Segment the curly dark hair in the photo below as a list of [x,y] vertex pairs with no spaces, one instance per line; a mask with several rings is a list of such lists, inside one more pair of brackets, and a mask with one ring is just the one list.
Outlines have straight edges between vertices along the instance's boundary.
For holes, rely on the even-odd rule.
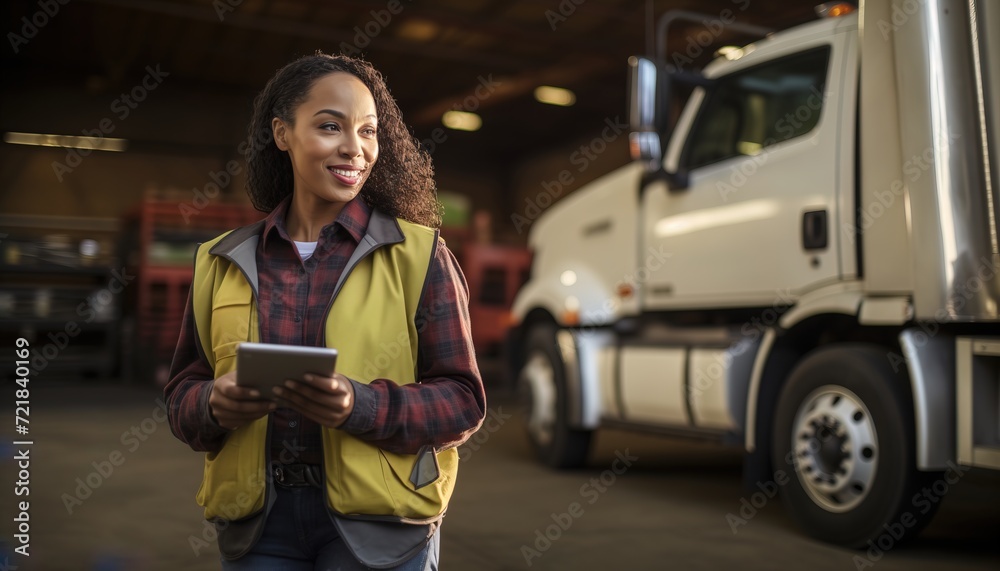
[[309,91],[317,80],[331,73],[344,72],[352,74],[367,86],[373,97],[378,117],[377,139],[379,147],[379,155],[359,195],[369,205],[393,216],[431,227],[439,227],[441,222],[441,206],[437,199],[432,160],[404,125],[398,105],[392,97],[380,72],[364,60],[343,55],[329,55],[318,51],[313,55],[303,56],[279,69],[255,99],[252,118],[248,128],[247,165],[247,191],[255,208],[264,212],[270,212],[293,191],[293,171],[289,156],[278,148],[273,140],[272,119],[277,117],[289,124],[294,124],[294,111],[307,97]]

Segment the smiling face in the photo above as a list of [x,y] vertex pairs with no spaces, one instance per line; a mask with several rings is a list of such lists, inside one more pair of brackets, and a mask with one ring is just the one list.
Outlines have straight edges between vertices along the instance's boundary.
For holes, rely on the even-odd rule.
[[295,109],[293,123],[289,124],[276,117],[271,122],[277,148],[288,153],[293,167],[294,185],[293,193],[301,199],[308,195],[311,200],[342,205],[356,197],[367,179],[378,156],[378,145],[376,133],[377,117],[375,102],[368,88],[354,75],[344,72],[335,72],[319,78],[312,86],[305,100]]

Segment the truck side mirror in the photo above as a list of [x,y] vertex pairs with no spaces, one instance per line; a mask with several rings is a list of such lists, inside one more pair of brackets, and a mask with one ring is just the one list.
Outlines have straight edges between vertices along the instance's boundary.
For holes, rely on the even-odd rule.
[[629,108],[630,123],[629,144],[632,159],[646,162],[647,170],[654,172],[662,169],[662,151],[659,131],[657,126],[658,90],[657,66],[652,60],[635,56],[629,57],[630,79]]

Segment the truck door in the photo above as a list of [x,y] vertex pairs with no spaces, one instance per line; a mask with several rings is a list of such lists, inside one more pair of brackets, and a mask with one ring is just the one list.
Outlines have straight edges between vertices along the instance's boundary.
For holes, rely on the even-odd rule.
[[[769,306],[846,276],[839,257],[841,229],[852,203],[840,207],[838,200],[853,200],[853,145],[855,82],[841,79],[856,77],[852,36],[841,33],[804,41],[787,50],[777,50],[764,61],[750,53],[706,89],[697,88],[679,122],[665,162],[668,170],[689,172],[689,186],[685,189],[668,189],[661,182],[648,187],[643,199],[643,234],[648,246],[668,253],[665,263],[650,271],[649,283],[642,288],[646,307],[653,309]],[[846,148],[840,138],[845,136],[852,140]]]

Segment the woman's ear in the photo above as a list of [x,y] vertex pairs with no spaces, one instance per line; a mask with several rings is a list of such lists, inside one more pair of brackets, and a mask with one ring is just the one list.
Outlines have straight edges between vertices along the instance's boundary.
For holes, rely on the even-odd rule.
[[272,120],[272,132],[275,143],[278,148],[283,151],[288,151],[288,146],[285,139],[286,131],[285,123],[279,117],[274,117]]

